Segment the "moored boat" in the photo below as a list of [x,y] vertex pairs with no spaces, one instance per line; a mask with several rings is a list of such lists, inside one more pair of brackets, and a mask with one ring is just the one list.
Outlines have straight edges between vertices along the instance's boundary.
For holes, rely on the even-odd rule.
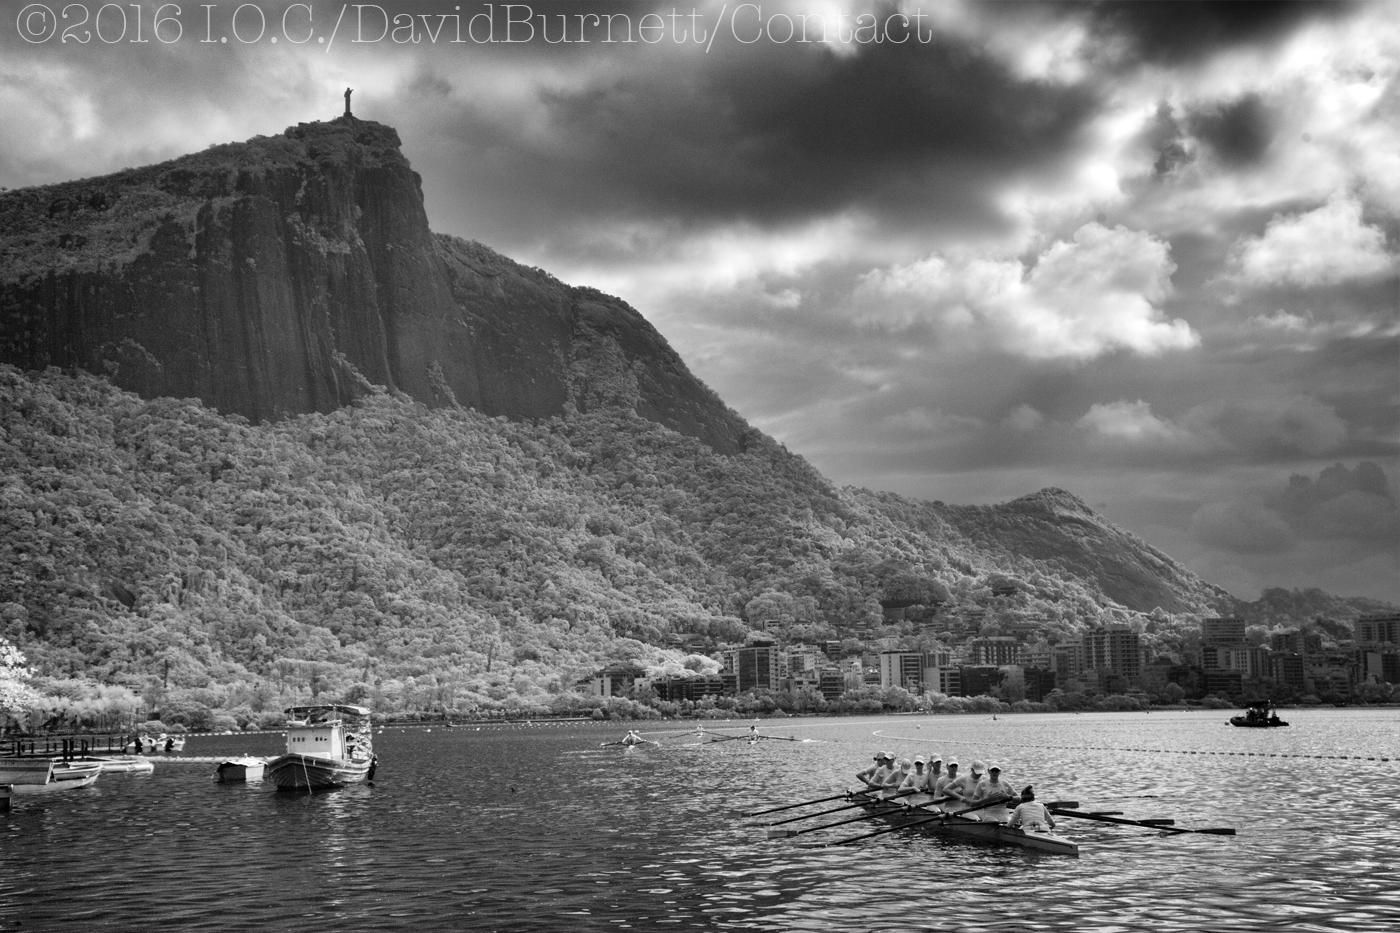
[[222,783],[254,782],[263,780],[267,759],[253,756],[243,756],[223,761],[217,766],[216,771],[217,780]]
[[0,787],[4,788],[7,794],[26,795],[45,794],[66,791],[88,786],[95,782],[101,773],[101,766],[95,763],[73,762],[43,758],[19,759],[0,759]]
[[0,785],[27,784],[48,784],[52,778],[53,760],[46,757],[0,757]]
[[287,752],[265,764],[264,777],[281,790],[322,790],[372,779],[377,763],[372,746],[370,711],[363,707],[344,704],[292,707],[285,711],[288,717],[286,744]]
[[69,762],[80,763],[97,764],[103,773],[152,773],[154,769],[154,764],[149,758],[133,755],[114,755],[110,756],[87,756],[68,758]]
[[1079,853],[1078,843],[1057,834],[1014,828],[994,819],[982,819],[973,813],[962,816],[951,813],[939,814],[936,809],[923,809],[918,806],[933,799],[930,795],[922,794],[905,798],[909,806],[887,802],[873,795],[865,795],[864,808],[891,825],[902,826],[932,835],[948,836],[991,844],[1011,846],[1050,853],[1077,857]]

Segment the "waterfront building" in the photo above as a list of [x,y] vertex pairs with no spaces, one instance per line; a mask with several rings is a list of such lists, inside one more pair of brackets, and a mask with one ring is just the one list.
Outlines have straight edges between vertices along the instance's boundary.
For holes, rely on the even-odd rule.
[[1245,620],[1238,617],[1222,617],[1220,618],[1207,618],[1202,621],[1202,646],[1232,646],[1245,644]]
[[927,681],[926,670],[934,666],[928,655],[923,652],[894,650],[881,652],[879,656],[880,684],[881,688],[901,687],[915,694],[922,692]]
[[1129,686],[1140,683],[1142,668],[1142,650],[1139,635],[1127,627],[1109,627],[1083,633],[1084,668],[1121,677]]
[[1358,645],[1387,645],[1400,646],[1400,613],[1364,614],[1355,621],[1353,629],[1354,638]]
[[986,665],[999,666],[1020,664],[1022,660],[1021,646],[1016,638],[1008,636],[984,636],[968,640],[966,647],[966,657],[969,664],[976,665]]
[[780,650],[773,643],[756,643],[747,646],[727,649],[724,653],[725,670],[734,677],[734,692],[741,693],[755,689],[779,690],[782,686],[783,668]]

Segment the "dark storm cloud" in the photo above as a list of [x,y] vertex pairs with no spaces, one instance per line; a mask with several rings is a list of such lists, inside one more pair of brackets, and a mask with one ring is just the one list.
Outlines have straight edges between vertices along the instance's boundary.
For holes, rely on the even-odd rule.
[[1193,133],[1214,152],[1225,165],[1232,167],[1246,167],[1261,160],[1269,146],[1272,133],[1270,113],[1267,106],[1257,94],[1251,94],[1209,110],[1191,114],[1186,122]]
[[1075,146],[1076,135],[1096,109],[1093,90],[1020,80],[992,58],[947,39],[900,45],[867,45],[840,54],[821,44],[728,45],[712,53],[647,58],[635,49],[610,50],[612,69],[575,86],[540,89],[533,97],[546,121],[524,127],[518,113],[474,107],[467,87],[458,89],[469,104],[446,131],[471,148],[508,152],[509,159],[488,165],[500,189],[531,188],[550,204],[555,222],[664,218],[692,225],[740,220],[761,225],[798,221],[855,206],[881,212],[892,226],[907,222],[994,227],[1000,218],[988,198],[989,183],[1030,172],[1047,173]]
[[[1205,59],[1223,48],[1271,43],[1312,19],[1348,16],[1355,5],[1338,0],[1156,0],[1121,0],[1093,4],[1089,9],[1093,32],[1103,41],[1126,40],[1129,44],[1121,63],[1132,66],[1141,62],[1178,65]],[[1085,9],[1085,4],[1076,2],[1057,4],[1068,13]]]

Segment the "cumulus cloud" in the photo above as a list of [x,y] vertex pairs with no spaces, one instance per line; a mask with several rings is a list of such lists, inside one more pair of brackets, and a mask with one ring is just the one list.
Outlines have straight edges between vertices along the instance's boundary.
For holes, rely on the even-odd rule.
[[1347,439],[1347,426],[1333,407],[1308,394],[1291,393],[1284,395],[1264,395],[1247,398],[1227,398],[1214,400],[1191,408],[1179,418],[1183,428],[1207,443],[1212,449],[1246,455],[1252,459],[1326,455],[1340,447]]
[[1385,474],[1375,462],[1362,462],[1351,468],[1339,463],[1323,469],[1316,479],[1298,474],[1292,475],[1285,489],[1271,497],[1269,504],[1302,534],[1312,537],[1368,539],[1382,541],[1400,542],[1400,510]]
[[1140,399],[1133,402],[1122,401],[1094,404],[1078,422],[1078,426],[1094,436],[1111,441],[1132,444],[1146,444],[1154,446],[1162,444],[1180,444],[1190,439],[1189,434],[1176,425],[1153,414],[1150,404]]
[[1361,203],[1353,197],[1339,194],[1320,207],[1305,213],[1273,217],[1262,235],[1238,242],[1232,252],[1230,265],[1234,280],[1249,286],[1275,287],[1293,284],[1308,287],[1377,279],[1397,274],[1397,259],[1388,252],[1385,232],[1381,228],[1364,223]]
[[1192,533],[1202,542],[1229,550],[1250,553],[1284,550],[1301,540],[1339,540],[1384,542],[1394,549],[1400,545],[1400,511],[1386,475],[1375,462],[1364,461],[1351,468],[1339,463],[1323,469],[1316,478],[1294,473],[1285,486],[1258,497],[1241,496],[1231,500],[1210,502],[1198,509],[1192,519]]
[[1069,358],[1082,361],[1121,348],[1144,356],[1194,347],[1200,338],[1184,320],[1165,320],[1159,305],[1171,292],[1171,276],[1175,268],[1167,244],[1146,233],[1091,223],[1080,226],[1071,239],[1054,242],[1029,265],[1018,259],[993,259],[936,255],[912,264],[873,271],[864,276],[855,293],[856,303],[870,322],[905,326],[917,321],[938,323],[943,336],[1033,359]]

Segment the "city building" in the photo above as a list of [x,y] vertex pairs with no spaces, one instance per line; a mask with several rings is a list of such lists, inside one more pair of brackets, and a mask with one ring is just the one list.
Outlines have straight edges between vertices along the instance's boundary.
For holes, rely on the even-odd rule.
[[996,687],[1000,685],[1001,679],[1001,673],[998,667],[989,665],[966,665],[959,668],[960,687],[958,695],[969,696],[991,695]]
[[1301,693],[1306,690],[1305,668],[1303,656],[1297,653],[1287,653],[1275,652],[1270,655],[1270,678],[1288,689]]
[[1306,632],[1295,629],[1274,633],[1269,636],[1269,646],[1273,651],[1303,655],[1319,652],[1322,648],[1321,636],[1314,632]]
[[1022,662],[1020,642],[1015,638],[1010,636],[984,636],[968,640],[966,644],[966,657],[969,664],[998,666],[1018,664]]
[[926,679],[926,670],[934,666],[926,653],[914,651],[899,651],[882,651],[879,656],[879,683],[882,688],[901,687],[915,694],[923,692]]
[[741,647],[727,649],[724,653],[725,671],[733,676],[734,690],[737,694],[756,689],[778,690],[782,688],[782,676],[781,652],[773,643],[757,643]]
[[1140,681],[1142,669],[1142,650],[1139,635],[1127,627],[1110,627],[1087,632],[1083,636],[1083,652],[1085,669],[1118,676],[1129,685],[1137,685]]
[[1400,646],[1400,613],[1386,613],[1384,614],[1370,614],[1359,617],[1354,624],[1354,639],[1360,645],[1389,645]]
[[1234,617],[1222,617],[1202,619],[1202,646],[1232,646],[1245,644],[1245,622],[1242,618]]
[[1056,673],[1058,683],[1062,685],[1073,679],[1077,678],[1085,669],[1084,649],[1082,643],[1078,641],[1073,641],[1054,645],[1051,649],[1052,668]]
[[674,677],[658,678],[651,681],[650,685],[660,700],[679,701],[684,700],[697,701],[705,697],[722,695],[725,691],[725,679],[719,675],[698,677]]

